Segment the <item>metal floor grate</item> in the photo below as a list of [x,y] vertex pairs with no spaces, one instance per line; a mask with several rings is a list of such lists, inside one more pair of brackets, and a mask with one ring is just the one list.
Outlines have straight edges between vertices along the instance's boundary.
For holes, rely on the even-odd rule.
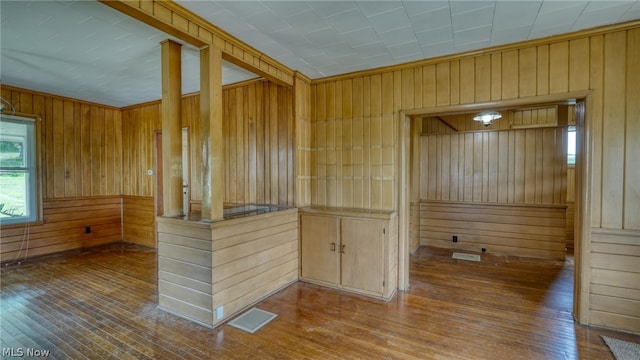
[[277,315],[254,307],[248,311],[236,318],[232,321],[227,324],[250,333],[254,333],[262,327],[268,323],[277,316]]
[[454,259],[458,259],[472,261],[477,261],[477,262],[481,261],[480,255],[471,254],[461,253],[454,252],[452,256]]

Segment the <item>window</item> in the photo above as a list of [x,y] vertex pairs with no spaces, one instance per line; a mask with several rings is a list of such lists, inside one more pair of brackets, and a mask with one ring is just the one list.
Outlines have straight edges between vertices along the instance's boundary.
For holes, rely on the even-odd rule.
[[576,150],[576,127],[574,126],[569,126],[568,129],[568,137],[567,162],[570,166],[575,164]]
[[0,225],[30,222],[37,220],[37,194],[36,189],[35,120],[23,117],[6,115],[2,114],[0,118]]

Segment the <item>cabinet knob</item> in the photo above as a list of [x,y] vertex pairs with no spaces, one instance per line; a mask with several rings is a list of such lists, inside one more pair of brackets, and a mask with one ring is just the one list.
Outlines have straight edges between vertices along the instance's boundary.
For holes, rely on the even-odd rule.
[[340,248],[340,253],[344,253],[345,252],[344,250],[346,245],[341,245]]
[[335,243],[331,243],[330,246],[331,246],[330,249],[332,251],[336,251],[336,243],[334,242]]

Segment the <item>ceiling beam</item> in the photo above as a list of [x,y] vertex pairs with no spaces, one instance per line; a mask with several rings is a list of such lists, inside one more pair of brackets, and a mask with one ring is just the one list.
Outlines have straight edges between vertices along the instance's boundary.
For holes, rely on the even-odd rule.
[[172,1],[136,1],[114,0],[98,0],[102,3],[110,7],[157,29],[199,48],[207,46],[213,46],[221,50],[223,59],[276,83],[285,86],[293,86],[294,71],[243,42],[178,4]]

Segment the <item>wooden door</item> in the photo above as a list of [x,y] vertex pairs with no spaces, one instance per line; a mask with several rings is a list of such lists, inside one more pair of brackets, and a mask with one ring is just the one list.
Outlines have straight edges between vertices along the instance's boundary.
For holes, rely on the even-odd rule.
[[339,259],[338,246],[339,248],[338,228],[339,220],[335,217],[327,216],[301,215],[300,235],[301,247],[301,277],[335,285],[339,284]]
[[382,295],[384,288],[384,221],[352,219],[343,218],[341,225],[341,250],[342,276],[341,281],[343,286],[357,290],[361,290],[379,295]]

